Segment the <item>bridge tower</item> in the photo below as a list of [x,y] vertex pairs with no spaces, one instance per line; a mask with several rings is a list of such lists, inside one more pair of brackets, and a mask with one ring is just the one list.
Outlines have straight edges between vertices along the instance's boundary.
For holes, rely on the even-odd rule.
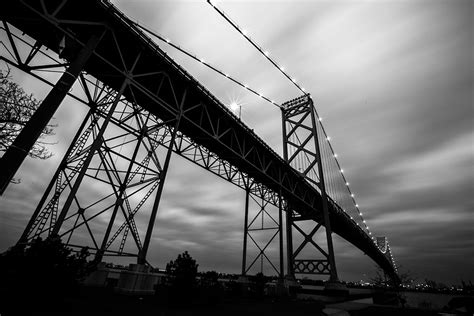
[[[316,224],[314,216],[305,216],[300,214],[289,205],[286,211],[287,255],[287,273],[290,278],[297,274],[329,275],[330,282],[337,283],[338,277],[335,262],[331,228],[328,211],[328,198],[326,192],[325,182],[319,141],[322,134],[318,128],[315,108],[311,96],[307,94],[284,103],[281,108],[282,114],[283,152],[284,159],[301,175],[303,181],[308,181],[321,195],[322,199],[318,213],[321,219]],[[325,225],[325,239],[318,243],[315,239],[316,233]],[[302,240],[296,249],[293,248],[294,238],[293,232],[296,232]],[[320,254],[319,258],[308,258],[304,256],[314,257],[314,253]],[[314,248],[312,252],[305,252],[308,248]],[[325,243],[327,251],[323,249]]]
[[388,238],[384,236],[380,236],[382,237],[376,237],[376,241],[377,245],[380,250],[391,263],[394,267],[397,272],[397,267],[395,261],[393,257],[388,240]]

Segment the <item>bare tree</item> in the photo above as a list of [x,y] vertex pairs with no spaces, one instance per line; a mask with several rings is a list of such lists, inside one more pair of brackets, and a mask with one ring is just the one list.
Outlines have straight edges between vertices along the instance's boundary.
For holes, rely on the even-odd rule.
[[[15,139],[39,106],[41,102],[34,98],[32,94],[28,94],[17,84],[11,80],[10,71],[8,67],[6,71],[0,70],[0,154],[2,156]],[[43,131],[40,137],[29,153],[30,157],[42,159],[46,159],[52,156],[52,153],[47,149],[46,145],[51,144],[44,141],[45,137],[53,134],[54,125],[49,124]]]

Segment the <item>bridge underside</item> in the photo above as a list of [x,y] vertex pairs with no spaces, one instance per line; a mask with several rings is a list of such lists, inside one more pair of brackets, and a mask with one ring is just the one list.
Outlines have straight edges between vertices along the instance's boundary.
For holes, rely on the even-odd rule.
[[[130,102],[138,105],[172,126],[179,116],[181,121],[178,127],[179,132],[191,139],[194,145],[202,148],[230,164],[251,181],[282,195],[290,208],[303,217],[322,223],[322,200],[318,191],[245,125],[195,79],[171,59],[150,39],[130,23],[126,17],[106,1],[63,1],[14,1],[3,7],[0,13],[0,18],[24,32],[44,46],[70,61],[93,35],[102,38],[83,70],[118,92],[126,84],[127,88],[123,92],[123,96]],[[333,202],[328,205],[332,230],[367,254],[391,276],[397,278],[394,268],[370,237],[358,226]],[[65,49],[60,52],[60,44],[65,41]],[[28,66],[18,65],[28,71]]]

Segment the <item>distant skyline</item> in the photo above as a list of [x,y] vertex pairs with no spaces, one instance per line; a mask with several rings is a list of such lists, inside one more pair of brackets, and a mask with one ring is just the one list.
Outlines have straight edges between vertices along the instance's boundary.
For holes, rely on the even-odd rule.
[[[374,235],[388,237],[396,262],[417,279],[427,278],[450,284],[458,284],[463,280],[474,280],[474,145],[473,2],[460,0],[366,1],[348,0],[326,1],[218,1],[217,5],[233,18],[311,93],[359,205]],[[175,155],[171,161],[156,223],[148,261],[163,269],[167,262],[186,250],[196,259],[200,269],[239,273],[242,253],[244,192]],[[299,96],[299,92],[204,1],[122,1],[112,2],[133,20],[143,24],[280,103]],[[55,115],[56,131],[51,149],[56,155],[45,161],[27,159],[19,172],[20,185],[11,185],[0,199],[0,252],[5,250],[18,239],[82,119],[87,108],[68,98]],[[240,88],[161,42],[156,42],[225,104],[237,101],[242,107],[242,120],[278,153],[282,154],[280,113],[277,108]],[[340,278],[348,281],[367,280],[374,274],[375,264],[357,248],[335,236],[336,261]],[[43,99],[51,88],[12,68],[13,79],[39,99]]]

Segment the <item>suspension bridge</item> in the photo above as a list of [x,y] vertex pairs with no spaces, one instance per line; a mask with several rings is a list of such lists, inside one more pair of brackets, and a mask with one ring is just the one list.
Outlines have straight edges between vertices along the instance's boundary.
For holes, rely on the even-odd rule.
[[[338,281],[332,238],[333,231],[365,253],[393,279],[398,280],[397,269],[386,238],[372,236],[346,180],[310,95],[301,87],[254,41],[224,13],[209,2],[248,41],[302,91],[301,97],[279,104],[150,30],[133,22],[108,1],[26,0],[12,2],[0,12],[3,36],[1,60],[52,86],[51,92],[0,161],[0,185],[3,192],[42,130],[67,95],[88,107],[88,112],[24,230],[18,243],[26,243],[35,238],[58,234],[70,247],[89,247],[96,260],[101,261],[104,256],[121,256],[135,258],[139,264],[149,264],[147,256],[170,160],[173,155],[178,155],[244,190],[246,194],[243,240],[242,274],[246,275],[254,265],[268,263],[279,277],[301,274],[328,275],[331,281]],[[171,45],[277,107],[281,110],[283,150],[282,157],[273,150],[205,87],[165,53],[154,40]],[[62,75],[56,83],[43,74],[51,69],[61,71]],[[278,255],[276,260],[268,254],[272,241],[277,243]],[[317,242],[315,236],[321,230],[325,230],[325,241]],[[139,216],[148,220],[146,226],[136,222]],[[268,234],[266,239],[256,238],[257,233]],[[77,81],[81,89],[70,90]]]

